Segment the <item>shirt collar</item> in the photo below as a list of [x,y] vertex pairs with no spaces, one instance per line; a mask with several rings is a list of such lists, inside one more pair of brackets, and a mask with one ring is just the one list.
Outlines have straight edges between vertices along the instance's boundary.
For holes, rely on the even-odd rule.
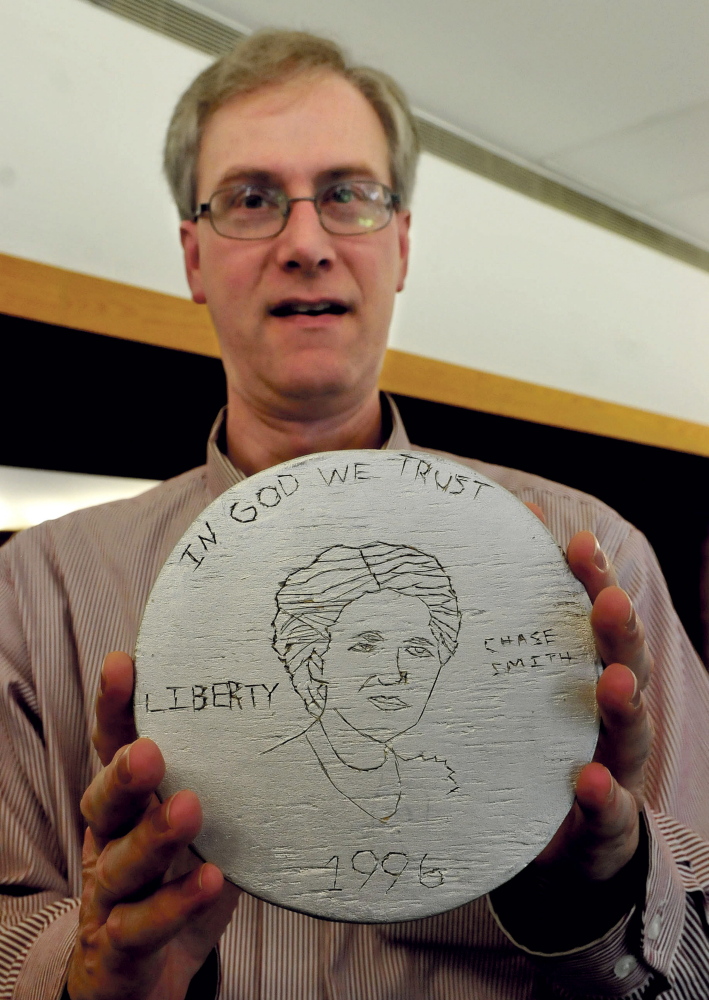
[[[214,499],[230,487],[247,478],[246,474],[235,466],[219,446],[219,440],[226,418],[226,405],[219,412],[209,435],[207,447],[207,488],[210,498]],[[411,447],[400,413],[392,397],[387,393],[382,393],[382,402],[389,406],[391,418],[391,433],[381,450],[396,450],[407,449]]]

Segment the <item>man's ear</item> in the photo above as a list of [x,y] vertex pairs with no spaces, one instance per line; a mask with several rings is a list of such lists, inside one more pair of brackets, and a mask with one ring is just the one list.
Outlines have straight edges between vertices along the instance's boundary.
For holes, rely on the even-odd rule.
[[197,223],[188,220],[180,222],[180,236],[183,252],[187,280],[191,291],[193,300],[199,304],[206,304],[206,297],[201,278],[200,255],[197,228]]
[[410,239],[409,234],[411,218],[411,213],[408,211],[397,212],[395,217],[397,222],[400,254],[400,271],[396,291],[399,292],[403,290],[408,269],[409,254],[410,248]]

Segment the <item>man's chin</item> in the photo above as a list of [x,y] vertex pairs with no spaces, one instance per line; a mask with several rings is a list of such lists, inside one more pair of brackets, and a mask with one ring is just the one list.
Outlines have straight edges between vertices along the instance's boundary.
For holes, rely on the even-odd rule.
[[365,378],[359,373],[343,370],[342,366],[333,366],[314,362],[296,371],[291,371],[278,378],[272,378],[269,383],[272,394],[276,399],[296,405],[299,411],[312,409],[314,416],[322,416],[337,408],[339,404],[345,402],[349,405],[361,395],[363,402],[376,384],[376,378],[369,377]]

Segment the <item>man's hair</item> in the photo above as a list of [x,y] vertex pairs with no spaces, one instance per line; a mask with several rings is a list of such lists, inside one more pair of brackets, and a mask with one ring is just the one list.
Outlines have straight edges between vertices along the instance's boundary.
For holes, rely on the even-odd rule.
[[387,590],[421,599],[429,609],[431,630],[437,641],[440,664],[444,664],[455,653],[460,625],[460,615],[456,595],[447,573],[435,557],[410,546],[375,542],[359,547],[337,545],[323,551],[309,565],[290,574],[276,595],[277,612],[273,623],[274,635],[273,645],[290,676],[294,687],[311,714],[319,716],[324,708],[326,685],[323,669],[323,659],[330,642],[330,630],[345,607],[365,595]]
[[199,75],[181,97],[174,111],[167,133],[164,152],[164,170],[182,219],[191,219],[196,211],[196,186],[198,156],[205,126],[213,114],[233,96],[252,93],[269,84],[285,82],[298,76],[326,71],[334,72],[348,81],[364,96],[377,114],[387,138],[393,189],[399,196],[402,207],[408,207],[412,193],[419,147],[413,119],[406,97],[393,79],[384,73],[373,68],[350,65],[344,53],[334,42],[303,32],[266,29],[244,39]]

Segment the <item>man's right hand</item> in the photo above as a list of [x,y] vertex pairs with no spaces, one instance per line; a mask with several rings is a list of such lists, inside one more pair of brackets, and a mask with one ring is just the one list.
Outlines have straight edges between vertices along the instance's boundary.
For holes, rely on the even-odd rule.
[[77,940],[69,971],[68,992],[73,1000],[183,1000],[193,975],[199,970],[230,920],[240,891],[226,882],[213,864],[203,864],[186,849],[201,828],[201,808],[196,794],[182,790],[161,803],[155,793],[166,769],[159,748],[149,738],[136,739],[131,703],[134,680],[133,663],[125,653],[110,653],[103,664],[93,741],[104,767],[85,792],[80,806],[87,823],[83,855],[83,888]]

